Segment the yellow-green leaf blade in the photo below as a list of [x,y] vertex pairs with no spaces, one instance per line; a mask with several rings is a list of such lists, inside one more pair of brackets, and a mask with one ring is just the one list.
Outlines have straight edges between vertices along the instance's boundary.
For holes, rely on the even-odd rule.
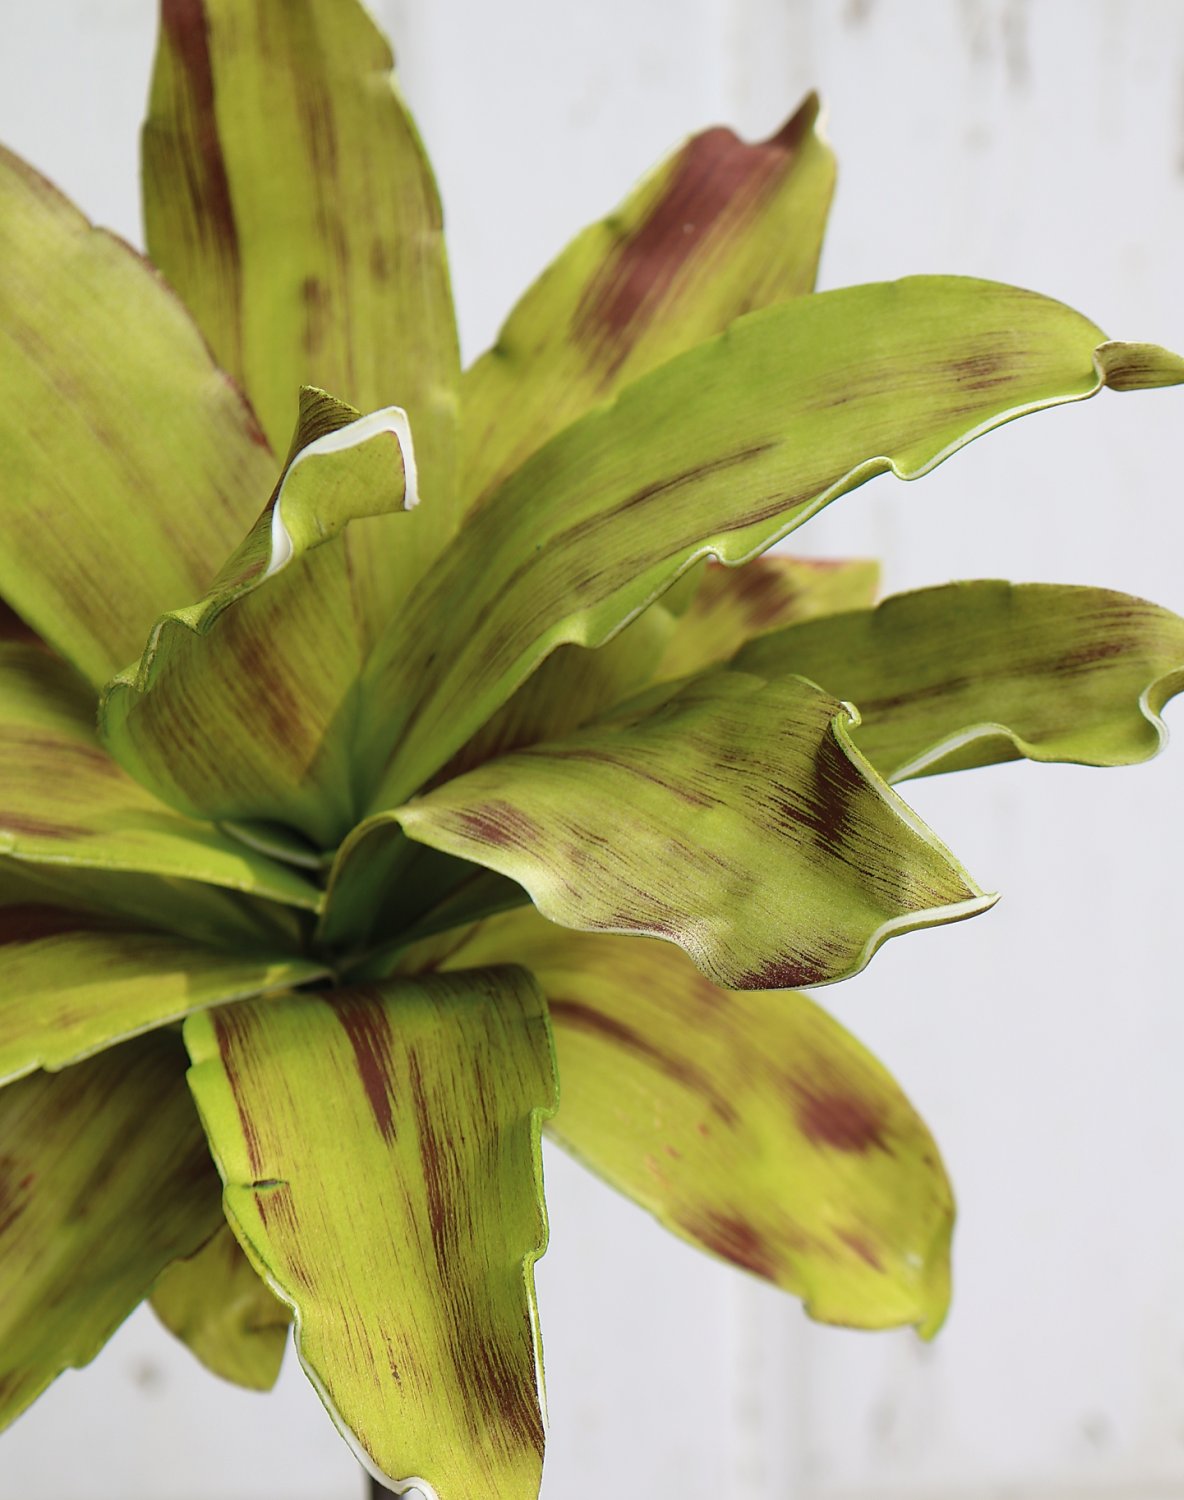
[[142,783],[191,816],[222,821],[269,821],[297,828],[319,847],[333,846],[352,823],[352,777],[347,730],[350,699],[364,657],[367,631],[344,546],[350,524],[382,514],[391,518],[415,501],[415,463],[406,414],[391,407],[363,416],[324,392],[305,387],[288,461],[268,504],[201,600],[169,612],[156,623],[138,662],[107,685],[100,704],[100,730],[109,749]]
[[586,229],[537,280],[513,310],[494,348],[465,373],[461,385],[464,441],[463,492],[467,504],[477,503],[549,438],[631,380],[721,331],[742,313],[812,291],[835,178],[834,157],[817,132],[819,101],[810,95],[776,135],[759,143],[744,143],[726,128],[713,128],[695,136],[651,173],[607,219]]
[[823,561],[769,553],[748,562],[741,568],[729,568],[709,561],[687,608],[678,616],[655,676],[674,680],[726,662],[749,640],[803,620],[872,606],[879,583],[879,564],[864,560]]
[[496,713],[479,728],[442,771],[439,780],[446,780],[509,751],[568,734],[642,691],[657,673],[675,633],[675,619],[659,604],[653,604],[614,639],[595,649],[572,645],[556,649]]
[[826,1012],[796,991],[755,994],[720,990],[668,945],[565,931],[526,909],[489,920],[448,953],[444,968],[513,960],[528,965],[547,995],[562,1083],[561,1104],[547,1131],[561,1144],[677,1234],[802,1298],[810,1315],[821,1321],[873,1329],[915,1323],[927,1337],[942,1323],[949,1296],[949,1241],[955,1209],[936,1146],[925,1125],[885,1069]]
[[[560,647],[460,749],[436,779],[443,782],[510,750],[566,734],[634,695],[651,680],[673,632],[674,618],[659,604],[655,604],[613,640],[594,651],[578,646]],[[346,840],[331,869],[319,931],[326,941],[374,945],[382,934],[398,933],[421,921],[444,893],[433,876],[458,884],[435,852],[408,845],[397,819],[376,817]],[[416,856],[429,855],[437,867],[425,871]],[[446,902],[451,911],[464,909],[465,897],[461,894],[458,905]],[[524,899],[518,886],[512,888],[509,900]]]
[[395,811],[408,837],[498,871],[524,885],[542,914],[567,927],[660,937],[679,944],[714,981],[735,988],[782,988],[843,978],[863,967],[884,939],[896,933],[972,915],[992,904],[951,856],[851,748],[845,706],[800,678],[769,683],[737,673],[721,672],[694,679],[654,712],[625,715],[571,737],[495,760]]
[[1140,599],[1105,589],[1052,585],[1018,585],[991,580],[960,583],[892,596],[876,608],[804,623],[751,642],[733,660],[738,669],[767,675],[788,672],[804,675],[857,704],[862,718],[854,739],[883,776],[891,780],[1019,758],[1110,766],[1135,764],[1155,754],[1167,736],[1159,711],[1184,685],[1184,619]]
[[245,387],[276,450],[281,451],[295,420],[297,391],[304,384],[330,389],[363,412],[397,403],[408,410],[420,454],[427,507],[408,544],[388,519],[373,519],[345,541],[361,606],[371,622],[385,618],[423,562],[416,549],[451,528],[459,360],[438,195],[420,138],[393,81],[391,49],[356,0],[265,0],[245,7],[234,0],[162,0],[159,44],[142,146],[145,220],[150,253],[185,299],[221,362]]
[[720,338],[658,368],[552,440],[502,486],[391,625],[366,666],[362,729],[368,760],[386,755],[389,766],[369,805],[390,806],[416,790],[556,646],[570,640],[593,646],[612,635],[698,557],[711,553],[732,564],[747,561],[839,495],[881,472],[916,478],[980,433],[1025,413],[1093,395],[1104,382],[1095,360],[1101,330],[1065,306],[1011,287],[967,279],[926,277],[805,297],[740,319]]
[[176,1037],[143,1037],[58,1074],[36,1073],[0,1090],[0,1426],[8,1425],[64,1369],[88,1364],[172,1260],[192,1253],[215,1231],[221,1219],[217,1182],[198,1118],[185,1088],[183,1054]]
[[291,1310],[274,1296],[252,1267],[226,1224],[196,1254],[169,1265],[152,1292],[151,1306],[166,1328],[188,1346],[198,1360],[215,1374],[251,1390],[270,1390],[278,1379],[291,1321]]
[[540,1116],[555,1105],[551,1046],[542,997],[524,970],[494,970],[410,980],[270,1004],[250,1003],[189,1019],[185,1033],[193,1062],[190,1080],[225,1183],[226,1215],[252,1261],[274,1290],[295,1308],[299,1355],[331,1413],[377,1473],[396,1483],[419,1475],[441,1500],[534,1500],[539,1484],[543,1437],[532,1267],[545,1242],[539,1151]]
[[54,1072],[145,1031],[161,1027],[199,1009],[308,982],[326,974],[323,964],[295,957],[258,957],[205,947],[161,931],[145,930],[51,904],[19,902],[0,904],[0,1085],[40,1067]]
[[182,879],[10,857],[0,858],[0,908],[20,905],[56,908],[74,914],[141,929],[156,929],[206,945],[250,955],[299,952],[303,942],[299,910],[194,879]]
[[18,642],[0,642],[0,855],[40,865],[76,865],[90,870],[159,875],[174,880],[197,880],[313,910],[320,900],[317,889],[293,870],[206,825],[175,813],[124,772],[99,742],[93,726],[93,698],[67,666],[38,648]]
[[94,229],[51,185],[16,158],[0,151],[0,447],[5,469],[0,508],[5,544],[0,559],[0,592],[35,629],[97,686],[136,655],[155,616],[175,602],[197,596],[242,534],[274,480],[275,461],[248,405],[216,366],[182,305],[140,257],[111,235]]

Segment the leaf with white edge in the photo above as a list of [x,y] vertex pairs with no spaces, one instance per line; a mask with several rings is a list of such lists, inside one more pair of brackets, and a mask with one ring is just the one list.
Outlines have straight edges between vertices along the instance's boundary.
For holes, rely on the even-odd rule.
[[[564,642],[601,645],[698,558],[711,554],[734,566],[756,556],[835,498],[883,471],[915,479],[983,432],[1028,412],[1094,395],[1117,367],[1113,344],[1104,369],[1098,359],[1101,331],[1064,305],[1012,287],[964,278],[921,277],[805,297],[740,319],[725,335],[667,363],[624,389],[612,405],[592,412],[548,443],[493,495],[382,636],[365,669],[359,728],[363,765],[388,761],[366,804],[371,812],[392,807],[423,786],[554,648]],[[1162,380],[1184,379],[1165,364]]]
[[954,1214],[951,1190],[930,1132],[887,1071],[826,1012],[798,991],[757,994],[720,990],[668,945],[606,935],[571,933],[526,910],[488,920],[450,948],[440,966],[447,969],[513,960],[528,965],[547,997],[562,1083],[561,1104],[547,1132],[583,1162],[685,1239],[801,1297],[812,1318],[865,1329],[915,1324],[927,1338],[941,1325],[949,1299],[949,1244]]
[[332,847],[353,821],[349,738],[345,732],[351,693],[365,655],[365,620],[355,613],[353,584],[341,534],[352,520],[400,511],[416,502],[414,456],[405,412],[393,407],[359,418],[354,410],[321,391],[305,388],[289,460],[268,506],[200,602],[168,613],[154,626],[140,662],[107,685],[100,706],[100,733],[116,758],[162,798],[191,815],[226,821],[261,819],[296,827],[318,847]]
[[737,669],[762,675],[799,674],[856,703],[861,715],[855,741],[881,774],[891,781],[1017,759],[1108,766],[1136,764],[1156,754],[1167,738],[1160,712],[1167,700],[1184,687],[1184,619],[1138,598],[1098,588],[1051,585],[1017,585],[993,580],[958,583],[892,596],[876,608],[797,625],[749,644],[732,662]]
[[135,1040],[61,1073],[36,1073],[0,1091],[0,1428],[15,1419],[63,1370],[87,1364],[149,1291],[164,1268],[177,1258],[191,1254],[215,1232],[221,1220],[218,1183],[198,1118],[184,1083],[184,1054],[177,1038],[158,1034]]
[[6,474],[0,493],[0,594],[96,687],[138,653],[154,618],[177,600],[200,596],[217,566],[241,537],[275,478],[276,463],[247,403],[216,366],[184,307],[148,265],[120,240],[92,226],[55,188],[19,160],[0,149],[0,447]]
[[535,1500],[542,1464],[541,1368],[532,1266],[546,1243],[540,1156],[541,1117],[556,1104],[553,1060],[544,1002],[533,980],[521,969],[494,969],[295,997],[279,1005],[253,1002],[191,1017],[184,1029],[193,1062],[189,1079],[224,1180],[226,1216],[256,1269],[296,1313],[296,1350],[332,1417],[371,1471],[397,1487],[414,1482],[437,1500]]
[[835,179],[835,158],[818,133],[819,100],[812,94],[769,140],[749,144],[721,126],[698,133],[648,175],[610,217],[585,229],[524,294],[502,329],[497,342],[462,378],[463,495],[470,505],[479,502],[551,436],[645,372],[715,335],[743,313],[812,291]]
[[849,708],[800,678],[769,682],[723,670],[691,681],[652,714],[623,715],[571,737],[492,761],[394,812],[410,837],[518,880],[545,916],[567,927],[659,937],[678,943],[715,982],[733,988],[782,988],[841,979],[861,969],[886,937],[972,915],[992,904],[931,833],[851,748]]
[[323,977],[329,972],[321,962],[279,955],[266,959],[202,946],[165,932],[139,929],[113,920],[42,903],[0,904],[0,1085],[40,1067],[54,1072],[140,1033],[177,1021],[200,1008],[280,990]]
[[382,516],[364,521],[344,537],[357,605],[369,632],[386,619],[453,527],[459,358],[438,195],[422,142],[393,78],[391,48],[357,0],[253,0],[162,0],[160,33],[142,146],[145,223],[149,252],[191,309],[221,363],[243,384],[278,452],[292,429],[298,387],[308,384],[334,391],[362,412],[398,403],[408,410],[419,448],[428,503],[408,527]]
[[167,1329],[185,1344],[204,1366],[223,1378],[251,1390],[269,1391],[278,1379],[291,1321],[291,1310],[274,1296],[250,1264],[226,1224],[194,1255],[171,1264],[154,1287],[150,1301],[155,1313]]
[[677,679],[724,663],[749,640],[803,620],[871,606],[878,590],[879,563],[865,560],[826,561],[768,553],[738,568],[728,568],[716,562],[708,562],[688,607],[680,615],[655,674],[660,679]]
[[79,866],[90,870],[159,875],[177,880],[200,881],[315,910],[321,893],[296,871],[249,848],[207,824],[192,821],[166,806],[124,771],[100,744],[93,726],[93,697],[71,669],[38,647],[15,642],[0,642],[0,856],[52,866]]

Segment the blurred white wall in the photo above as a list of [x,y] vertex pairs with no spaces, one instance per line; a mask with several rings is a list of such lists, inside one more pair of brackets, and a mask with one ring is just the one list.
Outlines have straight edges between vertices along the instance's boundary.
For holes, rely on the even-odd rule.
[[[813,1328],[790,1301],[688,1250],[553,1152],[547,1162],[553,1245],[540,1270],[552,1427],[543,1500],[1163,1500],[1184,1496],[1184,1032],[1173,960],[1181,907],[1184,759],[1173,753],[1147,768],[1109,773],[1016,766],[917,784],[908,796],[1003,901],[984,919],[891,943],[865,975],[824,998],[896,1071],[941,1141],[961,1202],[954,1311],[937,1344]],[[1071,301],[1116,335],[1184,346],[1184,6],[1173,0],[606,0],[592,7],[535,0],[380,0],[444,189],[466,351],[477,352],[530,274],[682,134],[719,118],[765,134],[813,84],[824,92],[843,172],[822,279],[829,286],[931,269],[1018,281]],[[883,555],[891,589],[969,575],[1110,584],[1184,610],[1184,507],[1176,466],[1184,407],[1172,392],[1101,400],[1009,426],[914,487],[882,479],[849,497],[793,538],[800,551]],[[291,1363],[276,1399],[217,1386],[145,1316],[137,1316],[90,1371],[68,1376],[0,1442],[0,1500],[357,1500],[357,1472]],[[152,46],[153,0],[0,0],[0,137],[51,174],[92,215],[138,240],[134,144]]]

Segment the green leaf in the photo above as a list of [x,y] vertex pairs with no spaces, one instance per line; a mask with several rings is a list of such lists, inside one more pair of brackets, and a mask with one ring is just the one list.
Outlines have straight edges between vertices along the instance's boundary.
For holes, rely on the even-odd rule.
[[186,1344],[202,1364],[221,1377],[251,1390],[270,1390],[278,1379],[291,1320],[290,1309],[275,1297],[254,1270],[226,1224],[194,1255],[171,1264],[157,1283],[151,1297],[152,1308],[166,1328]]
[[862,717],[855,740],[881,774],[892,780],[1022,758],[1110,766],[1135,764],[1155,754],[1167,737],[1159,710],[1184,684],[1184,619],[1138,598],[1097,588],[975,581],[891,596],[878,607],[794,626],[749,644],[733,661],[738,669],[771,677],[782,672],[803,675],[857,705]]
[[323,964],[295,957],[258,958],[201,946],[165,932],[135,929],[127,924],[45,903],[0,903],[0,1085],[37,1068],[57,1070],[137,1034],[173,1022],[198,1009],[311,981],[329,972]]
[[278,452],[295,420],[297,390],[305,384],[332,390],[362,412],[397,403],[408,411],[421,460],[425,511],[406,529],[387,518],[369,520],[345,539],[358,605],[370,626],[387,618],[452,524],[459,359],[438,196],[422,143],[391,76],[391,50],[361,5],[351,0],[262,0],[245,7],[236,0],[162,0],[160,37],[142,146],[145,219],[149,251],[192,310],[223,366],[242,382]]
[[640,692],[651,681],[670,643],[676,625],[673,617],[659,604],[654,604],[609,642],[595,649],[578,646],[559,647],[460,749],[437,779],[447,780],[509,751],[566,735]]
[[1129,391],[1159,388],[1181,383],[1184,379],[1184,358],[1158,345],[1151,344],[1110,341],[1100,346],[1097,352],[1098,365],[1106,384],[1115,391]]
[[161,803],[112,760],[95,735],[91,694],[69,668],[39,648],[16,642],[0,643],[0,855],[38,864],[75,865],[95,870],[131,872],[207,882],[315,910],[321,893],[293,870],[249,848],[208,825],[189,820]]
[[298,951],[304,939],[299,910],[194,880],[177,879],[7,857],[0,859],[0,907],[19,905],[56,907],[75,914],[119,920],[134,927],[156,929],[243,955]]
[[514,960],[528,966],[547,995],[562,1083],[561,1105],[547,1129],[566,1149],[682,1237],[802,1297],[810,1314],[821,1321],[872,1329],[915,1323],[930,1337],[944,1318],[949,1296],[949,1243],[954,1211],[951,1189],[928,1129],[885,1069],[827,1013],[795,990],[758,995],[721,990],[704,978],[683,955],[665,945],[562,930],[527,909],[487,921],[447,954],[445,968]]
[[681,945],[712,980],[733,988],[782,988],[843,978],[863,967],[886,937],[975,914],[992,904],[930,832],[871,770],[850,744],[848,708],[800,678],[769,683],[737,673],[719,672],[692,680],[653,713],[621,714],[610,723],[488,763],[396,811],[407,836],[498,871],[524,885],[542,914],[567,927],[661,937]]
[[1026,412],[1093,395],[1104,383],[1094,352],[1103,337],[1098,329],[1065,306],[1014,288],[969,279],[927,277],[825,293],[741,318],[724,336],[664,365],[626,388],[612,406],[592,412],[545,446],[501,487],[383,635],[366,668],[360,733],[365,765],[386,757],[389,767],[368,801],[371,811],[398,804],[424,783],[557,645],[572,641],[594,646],[606,640],[696,559],[710,553],[733,565],[749,560],[838,496],[882,471],[917,478],[978,434]]
[[[472,867],[409,844],[397,820],[381,816],[368,821],[364,832],[347,839],[332,867],[317,936],[328,944],[371,947],[406,943],[405,931],[437,930],[467,912],[479,917],[526,900],[519,886],[482,872],[485,878],[474,887]],[[674,629],[674,618],[657,603],[608,644],[594,651],[579,646],[559,647],[457,753],[436,779],[443,782],[508,751],[568,733],[640,690],[653,675]],[[466,881],[472,889],[451,894]]]
[[348,737],[342,728],[365,651],[365,620],[355,614],[356,599],[342,532],[355,519],[396,512],[415,502],[415,466],[405,414],[393,407],[363,417],[323,392],[306,387],[288,462],[275,491],[253,528],[198,603],[166,613],[155,625],[139,662],[107,685],[100,706],[100,733],[118,760],[163,799],[194,816],[221,820],[262,819],[299,828],[317,847],[332,847],[354,821]]
[[216,367],[186,311],[146,263],[117,238],[93,228],[50,184],[10,154],[0,151],[0,325],[0,451],[4,453],[5,481],[0,490],[0,592],[35,630],[97,686],[138,654],[154,617],[177,601],[200,596],[218,563],[242,535],[274,480],[276,464],[247,404]]
[[879,585],[879,564],[863,560],[823,561],[770,553],[748,562],[743,568],[728,568],[712,561],[707,564],[690,603],[679,617],[655,675],[662,679],[677,679],[726,662],[746,641],[803,620],[871,606]]
[[342,953],[337,972],[351,977],[383,977],[390,969],[382,966],[382,955],[413,940],[409,933],[420,935],[475,920],[524,902],[529,898],[515,882],[407,839],[396,819],[385,817],[370,820],[364,831],[348,841],[333,864],[315,936],[320,947]]
[[216,1230],[221,1216],[216,1178],[196,1114],[184,1085],[183,1054],[177,1039],[159,1034],[138,1039],[58,1074],[36,1073],[0,1091],[0,1427],[8,1424],[66,1368],[88,1364],[172,1260],[192,1253]]
[[718,126],[695,136],[648,176],[609,218],[584,230],[521,298],[502,330],[496,345],[466,373],[462,381],[463,493],[470,504],[479,502],[550,437],[632,380],[717,333],[743,313],[812,291],[834,183],[834,157],[816,132],[819,101],[811,94],[775,136],[751,145]]
[[396,1485],[418,1474],[441,1500],[535,1500],[542,1463],[541,1373],[532,1268],[545,1243],[539,1139],[541,1115],[555,1107],[553,1061],[543,999],[525,971],[503,968],[288,999],[281,1005],[253,1002],[189,1018],[184,1029],[194,1065],[189,1078],[224,1180],[226,1215],[259,1274],[295,1310],[297,1352],[334,1419],[375,1473]]

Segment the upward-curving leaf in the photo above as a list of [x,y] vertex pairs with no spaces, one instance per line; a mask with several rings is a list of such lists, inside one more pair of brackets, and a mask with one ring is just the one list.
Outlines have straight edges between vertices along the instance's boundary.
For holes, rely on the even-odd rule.
[[4,482],[0,489],[0,596],[97,686],[137,656],[153,620],[162,610],[201,594],[224,558],[249,526],[275,479],[276,463],[248,405],[216,366],[184,308],[147,264],[122,242],[92,226],[55,188],[19,160],[0,149],[0,450],[4,452]]
[[167,612],[155,625],[139,662],[107,685],[100,706],[100,730],[109,749],[143,783],[191,815],[220,820],[264,820],[297,828],[319,847],[331,847],[352,823],[352,780],[347,728],[351,696],[365,653],[369,622],[356,596],[346,544],[350,522],[394,514],[415,503],[415,465],[406,414],[394,407],[363,416],[321,391],[305,388],[288,462],[268,505],[200,602]]
[[452,529],[459,358],[437,192],[419,136],[393,81],[391,49],[358,0],[161,0],[161,27],[143,148],[144,208],[149,251],[190,307],[222,364],[245,386],[278,453],[291,433],[301,384],[330,389],[362,412],[397,404],[408,410],[422,465],[425,509],[408,531],[381,517],[364,522],[346,540],[357,599],[371,626],[387,618],[439,539]]
[[834,157],[818,133],[819,100],[812,94],[777,133],[760,143],[745,143],[724,127],[696,135],[651,173],[609,217],[582,232],[522,297],[502,329],[496,345],[465,373],[462,381],[463,493],[467,506],[476,505],[547,439],[638,376],[721,331],[740,314],[812,291],[835,178]]
[[[377,645],[364,676],[362,751],[365,769],[386,763],[369,800],[373,809],[395,805],[423,784],[556,646],[569,640],[595,646],[613,634],[697,558],[712,552],[733,565],[756,555],[836,497],[884,470],[916,478],[978,434],[1026,412],[1085,397],[1130,374],[1126,346],[1106,344],[1098,328],[1063,305],[1011,287],[967,279],[925,277],[822,294],[742,318],[722,337],[668,363],[626,388],[613,406],[590,413],[529,459],[477,515],[438,569],[420,586]],[[1137,347],[1137,364],[1167,384],[1184,379],[1184,361]]]
[[255,1267],[296,1313],[296,1349],[330,1412],[376,1473],[397,1485],[419,1479],[438,1500],[536,1500],[542,1460],[541,1365],[533,1290],[533,1263],[546,1244],[539,1149],[541,1118],[555,1107],[553,1060],[543,997],[524,969],[478,970],[291,999],[280,1005],[250,1003],[189,1018],[184,1032],[194,1064],[189,1078],[224,1180],[226,1215]]

